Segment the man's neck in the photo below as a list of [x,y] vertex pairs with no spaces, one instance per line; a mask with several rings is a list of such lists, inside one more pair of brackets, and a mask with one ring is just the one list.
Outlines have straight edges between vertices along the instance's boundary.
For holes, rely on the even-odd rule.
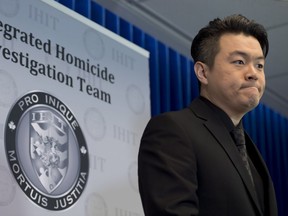
[[241,114],[233,112],[225,107],[226,106],[222,106],[212,99],[204,95],[201,95],[200,93],[200,95],[208,100],[216,106],[222,110],[228,115],[232,122],[233,122],[234,126],[237,126],[238,125],[245,114],[246,113],[242,114]]

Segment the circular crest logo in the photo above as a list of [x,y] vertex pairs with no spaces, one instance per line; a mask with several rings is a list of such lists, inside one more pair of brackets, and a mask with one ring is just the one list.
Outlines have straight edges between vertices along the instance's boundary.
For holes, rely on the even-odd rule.
[[31,201],[40,206],[46,209],[53,210],[62,210],[71,207],[80,197],[84,189],[88,179],[89,163],[87,146],[81,129],[75,117],[65,104],[55,97],[47,93],[38,91],[28,93],[19,99],[14,105],[8,115],[5,127],[5,143],[7,159],[15,179],[22,190]]

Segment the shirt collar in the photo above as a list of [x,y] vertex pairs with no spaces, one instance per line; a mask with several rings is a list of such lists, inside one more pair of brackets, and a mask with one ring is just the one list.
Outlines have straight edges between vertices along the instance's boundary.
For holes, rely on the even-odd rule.
[[[225,112],[220,108],[214,104],[206,98],[202,96],[200,96],[200,99],[212,109],[215,113],[215,115],[219,117],[219,118],[223,123],[229,132],[231,132],[235,127],[231,119],[227,114],[226,112]],[[242,121],[242,119],[236,127],[238,127],[243,128]]]

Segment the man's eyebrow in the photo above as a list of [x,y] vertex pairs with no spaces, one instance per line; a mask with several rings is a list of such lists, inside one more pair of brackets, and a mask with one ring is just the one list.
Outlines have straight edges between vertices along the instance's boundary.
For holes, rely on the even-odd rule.
[[[231,57],[238,55],[239,55],[246,58],[250,57],[251,56],[247,53],[242,51],[236,50],[230,53],[229,54],[230,58]],[[254,59],[261,60],[265,60],[265,59],[264,55],[259,55],[261,56],[258,56]]]

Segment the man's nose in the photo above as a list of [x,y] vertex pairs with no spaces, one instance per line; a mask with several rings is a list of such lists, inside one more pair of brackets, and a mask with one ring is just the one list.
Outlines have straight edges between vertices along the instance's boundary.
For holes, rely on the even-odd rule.
[[253,64],[249,65],[246,75],[246,79],[249,80],[258,80],[258,74],[259,72],[255,66],[256,65],[251,65]]

